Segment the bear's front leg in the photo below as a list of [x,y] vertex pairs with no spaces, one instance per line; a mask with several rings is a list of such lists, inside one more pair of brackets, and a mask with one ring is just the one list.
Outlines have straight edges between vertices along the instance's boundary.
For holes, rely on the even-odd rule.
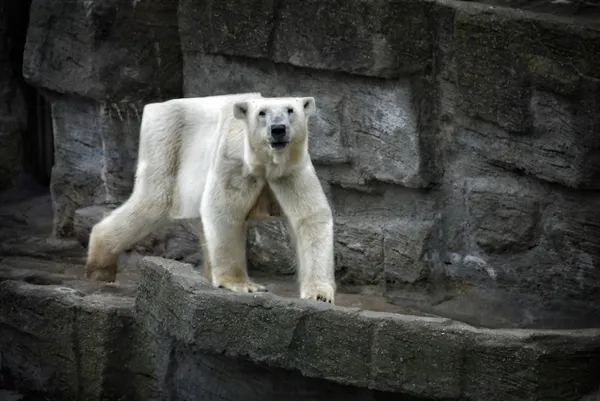
[[334,272],[333,225],[332,211],[312,165],[308,165],[289,176],[280,178],[269,183],[284,213],[288,219],[295,238],[298,261],[298,276],[300,287],[300,298],[334,303],[336,286]]
[[[252,292],[267,292],[266,287],[250,280],[247,272],[246,255],[246,216],[262,188],[250,188],[250,190],[241,192],[219,186],[215,183],[207,182],[207,194],[202,200],[201,215],[205,245],[209,260],[211,280],[214,287],[228,289],[235,292],[254,293]],[[210,184],[216,185],[211,188]]]

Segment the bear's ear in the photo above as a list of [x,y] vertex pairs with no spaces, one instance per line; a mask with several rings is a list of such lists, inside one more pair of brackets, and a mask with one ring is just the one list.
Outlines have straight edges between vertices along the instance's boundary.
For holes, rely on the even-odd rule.
[[306,97],[301,99],[302,107],[303,105],[304,112],[307,117],[314,114],[316,110],[316,106],[314,97]]
[[236,102],[233,106],[234,117],[237,119],[243,120],[247,117],[248,109],[248,103],[244,101],[242,102]]

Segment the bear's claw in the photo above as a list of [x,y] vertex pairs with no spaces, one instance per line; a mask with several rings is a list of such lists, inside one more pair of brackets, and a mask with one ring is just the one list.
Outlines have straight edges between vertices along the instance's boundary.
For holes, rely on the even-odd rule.
[[217,288],[221,288],[240,293],[249,293],[266,292],[268,291],[266,287],[257,283],[250,281],[244,282],[227,282],[219,284]]
[[333,285],[327,284],[317,284],[315,285],[311,285],[306,289],[301,291],[301,299],[307,299],[311,300],[320,301],[333,304],[335,296],[335,289]]

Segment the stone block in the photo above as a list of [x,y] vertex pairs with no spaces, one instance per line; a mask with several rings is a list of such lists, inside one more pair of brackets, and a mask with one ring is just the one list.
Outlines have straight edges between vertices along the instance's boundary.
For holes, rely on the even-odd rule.
[[[468,116],[494,122],[507,131],[524,132],[529,128],[529,124],[527,110],[528,100],[530,96],[530,88],[526,83],[526,69],[521,59],[512,57],[510,47],[511,33],[502,25],[498,28],[490,29],[492,25],[502,24],[495,17],[490,20],[482,19],[480,14],[471,15],[466,13],[457,13],[456,21],[457,29],[455,33],[456,47],[456,65],[457,83],[461,97],[459,101],[460,107]],[[505,73],[505,69],[497,67],[510,63],[511,73]]]
[[424,71],[432,62],[428,15],[429,4],[411,0],[389,2],[384,0],[369,1],[359,0],[338,0],[325,3],[317,0],[311,0],[304,2],[301,8],[293,0],[282,0],[280,4],[273,34],[272,61],[321,70],[332,70],[362,75],[391,78],[396,78]]
[[[209,287],[204,279],[188,265],[162,259],[146,257],[142,262],[142,279],[136,302],[136,311],[141,327],[153,330],[153,334],[179,345],[179,350],[192,349],[196,352],[243,359],[266,367],[298,371],[307,377],[325,379],[339,384],[367,387],[373,390],[394,391],[395,396],[416,397],[420,399],[483,399],[491,401],[502,400],[513,394],[524,400],[546,399],[550,401],[575,400],[595,390],[600,362],[600,332],[595,329],[562,331],[491,329],[477,328],[445,319],[362,311],[355,309],[277,297],[271,294],[237,294]],[[574,366],[572,370],[561,370],[561,380],[557,380],[558,374],[550,374],[555,366],[561,367]]]
[[474,179],[468,181],[466,189],[466,207],[470,213],[468,222],[474,242],[487,253],[516,253],[532,248],[539,243],[541,230],[540,226],[542,199],[529,188],[520,186],[513,182],[494,179]]
[[536,87],[564,95],[577,93],[581,76],[598,78],[600,62],[598,38],[600,34],[597,30],[590,28],[580,29],[575,25],[561,23],[553,19],[534,18],[508,10],[500,10],[496,12],[483,12],[475,7],[461,7],[456,14],[455,34],[458,83],[463,95],[463,109],[468,115],[494,122],[507,131],[526,132],[529,127],[527,110],[531,93],[531,81]]
[[[170,397],[177,400],[199,399],[206,400],[237,400],[242,393],[244,401],[303,401],[309,399],[313,401],[380,401],[383,393],[365,388],[345,386],[325,380],[306,377],[296,372],[265,367],[240,358],[235,359],[208,353],[192,352],[184,345],[177,344],[173,348],[171,359],[172,369],[165,386]],[[383,392],[384,397],[389,396]]]
[[416,219],[431,216],[438,210],[437,204],[440,193],[436,191],[428,191],[389,185],[381,183],[363,183],[363,185],[353,185],[346,178],[355,178],[343,169],[338,176],[336,169],[328,169],[330,174],[325,176],[331,183],[331,202],[338,217],[342,219],[349,217],[374,226],[382,226],[395,219]]
[[72,94],[98,100],[124,101],[139,100],[154,100],[180,96],[182,79],[181,49],[178,35],[177,14],[177,3],[169,0],[142,0],[138,1],[114,0],[103,1],[69,0],[34,0],[32,4],[24,58],[23,74],[30,84],[57,92]]
[[516,135],[498,128],[494,125],[472,121],[468,126],[459,131],[457,138],[463,149],[473,151],[491,163],[510,170],[522,172],[546,181],[559,183],[565,186],[578,189],[597,189],[600,170],[593,161],[600,152],[600,141],[594,133],[594,128],[597,118],[594,113],[600,105],[583,101],[577,104],[559,95],[541,91],[533,90],[528,101],[530,116],[533,126],[528,135]]
[[180,0],[179,5],[179,21],[181,40],[181,47],[184,52],[198,52],[258,58],[267,58],[269,54],[269,40],[273,32],[275,21],[275,0],[265,0],[222,1],[216,0],[200,1],[192,0]]
[[399,81],[399,85],[389,86],[382,88],[375,87],[356,93],[348,103],[344,114],[345,122],[343,126],[348,134],[348,142],[352,152],[352,160],[364,178],[414,188],[428,187],[430,178],[422,160],[430,155],[423,155],[423,138],[417,128],[415,109],[411,101],[412,90],[408,82]]
[[[75,363],[77,355],[68,340],[74,331],[75,311],[70,307],[69,302],[61,304],[53,304],[53,308],[44,308],[47,299],[41,294],[35,295],[35,286],[9,281],[0,283],[1,310],[3,333],[0,347],[3,351],[3,367],[11,372],[11,380],[19,387],[27,387],[34,391],[48,391],[51,387],[60,392],[64,392],[74,398],[77,394],[67,392],[76,389],[72,382],[77,376]],[[76,291],[64,287],[65,292],[77,296]],[[53,343],[51,348],[46,347],[48,342]],[[44,310],[44,314],[40,315],[39,310]]]
[[296,273],[297,261],[296,250],[294,245],[291,240],[286,222],[282,219],[279,220],[250,222],[248,226],[247,249],[247,257],[251,273],[256,270],[267,273],[271,273],[279,275],[288,275]]
[[[275,62],[321,70],[329,70],[369,76],[392,78],[424,71],[432,62],[428,15],[429,4],[411,0],[391,2],[383,0],[371,1],[362,0],[323,2],[309,0],[299,7],[295,1],[249,0],[238,2],[203,1],[183,0],[180,7],[179,17],[183,52],[192,52],[269,59]],[[410,25],[410,30],[401,29]]]
[[434,221],[404,220],[398,220],[385,225],[383,229],[383,265],[387,292],[392,292],[405,286],[429,280],[430,263],[431,235],[434,225]]
[[[387,390],[394,391],[400,390],[409,394],[434,399],[443,394],[449,399],[459,399],[461,391],[461,369],[463,362],[466,338],[462,335],[444,327],[444,320],[433,318],[429,320],[406,315],[388,315],[377,327],[373,342],[372,364],[374,368],[372,372],[372,380],[379,382],[387,383]],[[428,380],[428,374],[422,375],[424,371],[435,372],[436,380]],[[374,313],[364,311],[363,315],[371,315],[375,318]]]
[[96,204],[119,203],[127,199],[131,193],[136,166],[141,104],[137,103],[118,104],[114,103],[100,103],[60,97],[52,99],[52,114],[54,131],[55,159],[51,181],[54,215],[54,233],[60,236],[68,236],[73,234],[73,217],[76,210],[81,207]]
[[[335,213],[335,230],[334,234],[336,266],[337,274],[342,284],[347,286],[383,284],[388,274],[387,270],[396,271],[404,267],[391,268],[400,264],[395,256],[390,256],[391,248],[399,244],[392,238],[403,222],[421,228],[421,220],[432,216],[437,195],[400,187],[393,187],[383,184],[379,185],[354,187],[337,184],[331,184],[331,203]],[[421,231],[406,233],[405,250],[415,258],[413,269],[420,263],[419,256],[413,254],[424,239],[418,235]],[[337,181],[335,170],[329,169],[326,179]]]
[[234,92],[253,91],[260,92],[265,96],[316,96],[318,115],[310,122],[311,138],[309,144],[312,160],[317,164],[330,164],[351,163],[362,180],[375,180],[417,188],[429,186],[433,177],[425,162],[430,156],[423,151],[422,141],[431,140],[418,132],[414,106],[411,100],[411,84],[408,80],[386,81],[347,76],[343,77],[326,74],[317,74],[287,66],[267,63],[260,64],[247,61],[197,53],[185,53],[185,96],[201,96]]
[[336,270],[343,286],[376,285],[380,283],[383,273],[383,261],[384,255],[382,225],[371,222],[366,222],[358,218],[349,218],[337,217],[335,221],[335,230],[334,234],[335,246],[335,260]]
[[598,189],[600,170],[594,162],[600,152],[600,140],[595,132],[599,119],[600,86],[598,82],[600,67],[600,32],[592,27],[562,23],[552,18],[535,18],[502,8],[495,12],[481,12],[478,6],[465,6],[457,10],[453,40],[455,45],[453,68],[457,85],[456,116],[460,126],[458,138],[468,152],[474,151],[494,164],[504,168],[529,174],[544,180],[579,189]]
[[[511,399],[580,400],[582,396],[597,389],[597,375],[592,371],[597,368],[593,360],[599,355],[597,349],[590,349],[588,355],[581,352],[585,344],[593,344],[597,341],[585,334],[572,339],[567,343],[560,333],[568,333],[551,331],[543,332],[512,330],[483,331],[466,336],[464,366],[473,373],[463,383],[463,391],[468,399],[493,399],[502,394]],[[577,383],[573,383],[569,373],[577,369],[580,373]],[[502,341],[497,337],[496,333],[504,333]],[[563,346],[566,352],[560,351]]]
[[0,282],[0,349],[2,353],[3,374],[10,376],[2,378],[18,388],[62,399],[102,400],[115,395],[131,397],[136,397],[130,380],[122,380],[134,376],[125,371],[124,363],[129,356],[127,339],[131,334],[133,299],[111,295],[95,295],[87,297],[80,291],[64,285],[37,285],[14,281]]
[[600,323],[600,295],[597,290],[600,286],[600,273],[596,267],[600,261],[600,196],[595,192],[580,194],[569,192],[552,193],[553,202],[548,205],[542,217],[543,247],[547,253],[548,265],[543,281],[541,276],[537,278],[544,283],[544,290],[546,302],[557,310],[568,310],[569,304],[575,310],[579,310],[580,314],[572,313],[571,318],[588,315],[588,320]]
[[439,240],[436,244],[431,276],[432,294],[447,298],[442,302],[437,302],[431,311],[475,324],[517,327],[555,327],[568,328],[586,327],[600,323],[600,314],[598,289],[600,276],[595,268],[600,256],[598,243],[600,218],[598,214],[600,198],[594,191],[583,193],[555,186],[549,187],[530,177],[496,173],[496,176],[475,177],[456,182],[449,200],[445,200],[440,227]]

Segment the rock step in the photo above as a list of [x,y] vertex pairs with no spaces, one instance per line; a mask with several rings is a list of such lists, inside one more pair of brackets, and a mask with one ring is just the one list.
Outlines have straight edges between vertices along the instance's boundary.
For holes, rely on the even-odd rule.
[[[128,400],[189,399],[233,399],[246,394],[245,400],[299,399],[294,391],[307,391],[317,400],[345,399],[354,400],[386,400],[404,396],[417,400],[516,400],[575,401],[597,390],[597,373],[600,369],[600,329],[565,330],[482,329],[442,318],[373,311],[284,298],[270,293],[241,295],[210,287],[192,265],[156,257],[138,258],[141,280],[135,293],[127,289],[125,283],[82,287],[76,280],[60,284],[38,285],[10,279],[0,282],[0,346],[3,370],[0,376],[0,388],[8,382],[21,391],[41,391],[58,399],[103,400],[118,396]],[[3,263],[15,264],[18,258],[6,258]],[[35,270],[35,262],[26,265]]]

